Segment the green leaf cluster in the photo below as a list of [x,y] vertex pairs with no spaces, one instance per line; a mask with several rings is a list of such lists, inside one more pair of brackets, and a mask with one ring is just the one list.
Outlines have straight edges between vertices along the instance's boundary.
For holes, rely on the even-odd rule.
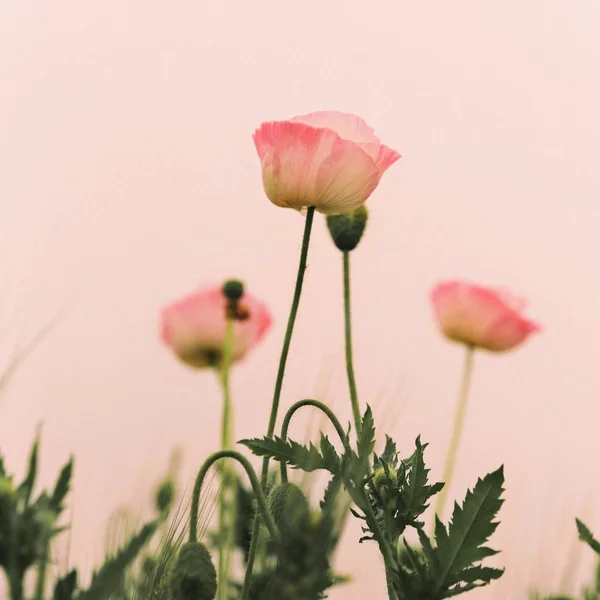
[[[350,446],[347,435],[343,441],[343,452],[339,454],[325,435],[321,434],[319,443],[304,445],[292,440],[277,438],[249,439],[241,442],[258,456],[268,457],[293,468],[311,471],[319,469],[327,471],[333,476],[326,490],[322,506],[333,506],[335,496],[343,486],[354,501],[353,514],[364,522],[362,541],[374,540],[393,563],[386,566],[398,600],[442,600],[488,584],[503,574],[503,569],[483,565],[484,560],[497,553],[485,544],[497,527],[496,515],[501,507],[504,478],[502,467],[478,480],[473,490],[468,492],[462,505],[456,504],[450,523],[446,526],[436,517],[434,535],[432,539],[425,533],[422,517],[434,496],[443,488],[443,482],[430,483],[424,455],[427,446],[417,436],[414,452],[407,458],[400,458],[395,441],[387,436],[384,451],[379,455],[374,452],[376,432],[371,408],[366,408],[355,452]],[[409,527],[417,531],[420,547],[411,547],[403,537]]]

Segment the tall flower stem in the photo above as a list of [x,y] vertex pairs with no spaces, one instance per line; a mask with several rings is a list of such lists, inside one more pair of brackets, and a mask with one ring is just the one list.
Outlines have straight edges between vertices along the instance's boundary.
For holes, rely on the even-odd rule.
[[361,414],[359,406],[353,363],[352,338],[351,327],[351,303],[350,280],[350,255],[349,251],[343,251],[343,282],[344,304],[345,340],[345,350],[346,366],[350,395],[351,402],[357,437],[360,436],[361,420]]
[[466,347],[466,353],[461,388],[455,414],[451,441],[445,464],[443,475],[444,486],[437,497],[436,514],[440,519],[443,515],[447,494],[454,471],[459,444],[462,433],[467,407],[472,375],[475,349],[471,344]]
[[49,557],[49,540],[45,540],[45,544],[42,557],[39,562],[36,581],[35,588],[35,600],[44,600],[45,587],[47,568]]
[[[233,524],[235,508],[232,504],[230,496],[232,491],[232,474],[229,463],[224,461],[221,470],[221,483],[219,503],[219,542],[218,565],[218,585],[217,600],[223,600],[227,598],[229,575],[229,557],[231,550],[231,531]],[[233,338],[234,320],[229,314],[226,323],[226,330],[222,364],[220,370],[220,380],[223,393],[223,400],[221,434],[221,450],[232,450],[232,434],[233,414],[229,382]]]
[[364,511],[366,522],[378,545],[384,562],[388,595],[389,600],[397,600],[397,595],[393,585],[392,577],[393,569],[396,562],[394,550],[385,535],[378,521],[371,505],[364,491],[353,486],[346,488],[355,504]]
[[[270,416],[267,433],[267,437],[272,437],[275,429],[282,387],[291,340],[300,300],[307,260],[311,230],[314,217],[315,207],[309,207],[306,216],[303,238],[294,294],[292,302],[278,368]],[[260,528],[260,515],[257,511],[254,520],[251,541],[242,592],[241,600],[248,600],[251,579],[256,553]],[[268,478],[269,457],[265,457],[262,464],[261,479],[261,486],[265,488]]]

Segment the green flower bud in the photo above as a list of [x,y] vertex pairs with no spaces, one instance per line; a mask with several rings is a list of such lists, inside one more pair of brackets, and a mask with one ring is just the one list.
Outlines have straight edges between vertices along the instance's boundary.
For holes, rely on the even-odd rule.
[[297,485],[290,483],[284,483],[274,488],[269,495],[267,502],[269,509],[278,528],[289,531],[303,529],[308,525],[310,517],[310,506],[308,500],[303,492]]
[[237,301],[243,296],[244,292],[244,285],[242,281],[232,279],[225,282],[222,288],[223,295],[228,299],[233,301]]
[[217,586],[217,574],[208,551],[202,543],[188,542],[182,546],[171,574],[170,585],[172,600],[213,600],[216,594]]
[[350,251],[356,248],[362,237],[367,223],[368,215],[366,205],[362,205],[354,211],[338,215],[331,215],[326,218],[328,228],[335,245],[342,251]]
[[388,490],[395,487],[397,484],[397,477],[395,471],[389,468],[386,470],[382,465],[374,471],[372,478],[373,487],[380,494],[384,494]]
[[155,505],[158,512],[165,513],[169,511],[173,501],[175,493],[175,489],[173,481],[170,479],[165,479],[158,488],[155,497]]

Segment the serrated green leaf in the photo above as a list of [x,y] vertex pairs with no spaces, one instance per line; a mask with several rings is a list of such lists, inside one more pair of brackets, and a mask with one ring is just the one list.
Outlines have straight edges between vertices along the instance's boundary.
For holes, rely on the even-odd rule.
[[359,457],[363,460],[368,460],[373,452],[375,444],[375,430],[372,411],[368,404],[362,420],[361,429],[357,448]]
[[583,522],[576,518],[576,523],[579,535],[579,539],[583,541],[591,547],[596,553],[600,555],[600,543],[594,536],[591,531]]
[[395,469],[397,468],[398,457],[398,453],[396,444],[390,436],[386,435],[386,443],[383,452],[381,456],[381,461],[387,463],[391,467]]
[[426,509],[428,500],[442,488],[444,484],[440,482],[433,485],[428,485],[428,475],[430,470],[426,468],[424,461],[424,451],[428,444],[421,444],[420,435],[415,441],[416,450],[413,456],[407,478],[407,484],[403,489],[402,499],[406,510],[415,521]]
[[458,585],[449,590],[444,594],[443,598],[450,598],[459,595],[463,594],[474,589],[488,585],[487,581],[486,583],[480,583],[476,584],[474,583],[470,583],[462,585]]
[[50,505],[57,514],[63,509],[62,504],[69,491],[73,467],[73,458],[71,458],[67,464],[63,467],[55,485],[53,493],[50,501]]
[[421,528],[417,530],[420,542],[428,563],[436,573],[439,569],[439,559],[437,554],[435,550],[432,545],[430,540],[426,533]]
[[342,486],[342,478],[338,475],[334,475],[329,482],[325,490],[323,498],[320,502],[320,507],[323,513],[333,514],[335,512],[337,496]]
[[89,588],[78,595],[76,600],[103,600],[110,596],[117,589],[123,575],[128,566],[136,559],[139,553],[151,539],[161,523],[163,519],[157,519],[148,523],[135,535],[128,542],[114,557],[108,558],[99,570],[93,577]]
[[53,596],[53,600],[72,600],[75,591],[77,586],[77,570],[72,570],[63,577],[57,580],[54,589]]
[[495,579],[499,579],[504,573],[504,569],[500,569],[489,567],[475,566],[463,570],[457,578],[457,581],[451,582],[451,585],[462,582],[465,583],[481,583],[485,582],[488,583]]
[[39,443],[39,436],[36,436],[32,447],[30,453],[28,464],[28,471],[25,479],[18,489],[18,493],[26,507],[29,503],[34,486],[37,474]]
[[268,457],[280,462],[284,463],[295,469],[301,469],[304,471],[309,472],[321,469],[328,470],[331,465],[327,462],[316,447],[311,442],[308,446],[304,446],[292,440],[284,440],[278,437],[270,438],[260,438],[241,440],[239,443],[246,446],[253,454],[263,457]]
[[[496,552],[483,546],[498,525],[494,520],[503,502],[501,498],[504,480],[503,467],[496,471],[479,480],[472,491],[468,491],[462,506],[455,504],[452,520],[447,529],[436,516],[435,534],[437,545],[435,550],[438,560],[438,570],[436,568],[434,592],[437,596],[442,592],[453,596],[451,587],[463,581],[462,575],[466,573],[469,577],[469,570],[486,557]],[[476,587],[466,581],[463,591]]]
[[321,433],[320,446],[321,454],[328,470],[333,473],[338,473],[340,470],[340,464],[341,460],[335,448],[329,440],[327,436]]
[[420,564],[419,560],[414,550],[410,546],[404,538],[403,543],[412,566],[415,571],[418,575],[422,583],[426,583],[427,577],[427,573],[426,569],[424,565]]

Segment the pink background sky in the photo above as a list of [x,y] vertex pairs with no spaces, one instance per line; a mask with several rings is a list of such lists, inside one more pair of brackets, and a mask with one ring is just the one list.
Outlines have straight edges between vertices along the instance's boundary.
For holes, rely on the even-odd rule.
[[[583,515],[600,532],[599,494],[600,302],[600,0],[505,0],[355,1],[329,0],[229,2],[132,0],[0,0],[0,318],[3,355],[68,305],[58,326],[16,378],[0,403],[0,441],[10,467],[21,472],[36,423],[43,421],[42,481],[49,482],[72,450],[77,454],[71,560],[86,568],[100,561],[109,512],[122,501],[141,511],[175,444],[184,447],[182,480],[185,484],[218,441],[219,393],[211,374],[191,372],[176,362],[157,340],[157,315],[161,305],[198,285],[237,275],[272,307],[276,325],[262,346],[233,374],[239,438],[263,433],[294,279],[302,226],[299,214],[274,207],[264,197],[251,133],[260,122],[322,109],[338,109],[362,115],[403,159],[388,172],[370,201],[369,233],[353,257],[357,378],[363,402],[385,402],[388,428],[408,452],[417,433],[430,443],[429,461],[435,476],[440,476],[463,356],[460,348],[440,339],[431,317],[427,291],[438,279],[456,276],[511,288],[531,299],[530,315],[544,324],[545,332],[513,355],[477,357],[471,406],[451,495],[460,495],[479,476],[505,462],[508,492],[495,542],[507,571],[503,580],[473,598],[525,598],[525,589],[534,583],[557,592],[568,550],[575,539],[574,514]],[[314,230],[306,283],[283,396],[284,406],[302,397],[318,395],[341,406],[348,419],[342,352],[341,262],[319,217]],[[375,547],[357,547],[354,526],[337,567],[356,576],[355,585],[332,594],[332,598],[384,598],[384,582]],[[591,578],[590,569],[573,572],[573,583]],[[589,567],[591,552],[580,550]]]

